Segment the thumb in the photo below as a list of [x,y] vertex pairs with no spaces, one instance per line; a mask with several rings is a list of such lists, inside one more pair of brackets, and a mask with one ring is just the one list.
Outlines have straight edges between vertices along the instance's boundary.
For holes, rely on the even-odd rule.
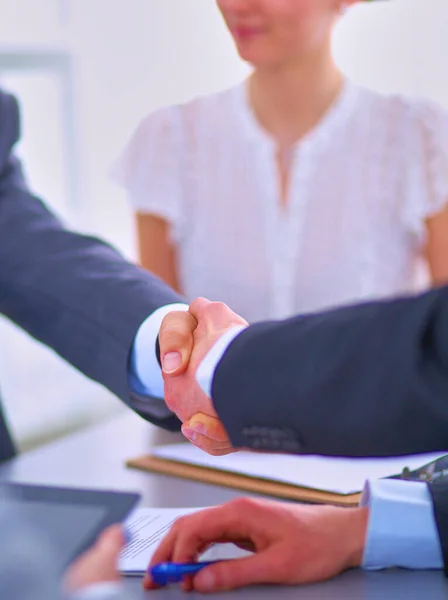
[[203,569],[196,575],[193,581],[194,589],[201,593],[207,593],[233,590],[244,586],[256,584],[269,583],[270,579],[269,575],[272,570],[272,559],[267,552],[262,552],[249,557],[226,561],[221,561]]
[[188,366],[193,349],[193,333],[197,326],[197,321],[189,312],[173,311],[165,316],[160,327],[159,336],[160,355],[164,374],[168,376],[178,376],[185,372]]
[[99,537],[90,552],[96,556],[98,560],[108,561],[117,558],[125,544],[125,538],[122,527],[119,525],[113,525],[105,530]]
[[220,419],[203,413],[197,413],[184,425],[186,425],[197,433],[219,442],[229,442],[229,437]]

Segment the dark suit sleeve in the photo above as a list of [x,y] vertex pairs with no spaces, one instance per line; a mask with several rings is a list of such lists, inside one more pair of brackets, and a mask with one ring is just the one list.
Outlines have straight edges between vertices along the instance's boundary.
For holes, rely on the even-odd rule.
[[431,291],[418,297],[360,305],[281,322],[253,325],[236,337],[220,361],[213,380],[212,395],[215,406],[235,446],[274,451],[354,456],[378,456],[448,450],[448,287]]
[[[132,399],[128,386],[128,360],[135,335],[142,322],[158,307],[182,300],[174,291],[141,269],[128,263],[111,247],[97,239],[68,231],[40,200],[31,194],[24,179],[20,165],[12,152],[19,135],[19,115],[16,102],[13,97],[0,92],[0,311],[34,337],[50,347],[90,378],[101,383],[126,402],[132,405]],[[178,421],[174,418],[153,421],[168,428],[178,429]]]
[[439,533],[441,544],[445,568],[445,575],[448,576],[448,478],[446,477],[438,481],[428,484],[434,505],[434,512]]
[[0,463],[11,458],[15,455],[16,451],[15,446],[10,433],[6,418],[3,411],[0,397]]

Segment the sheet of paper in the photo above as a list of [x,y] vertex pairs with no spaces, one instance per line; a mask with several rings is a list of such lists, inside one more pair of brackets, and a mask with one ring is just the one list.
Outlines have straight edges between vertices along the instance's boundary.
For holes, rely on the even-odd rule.
[[367,479],[378,479],[402,473],[404,467],[414,470],[444,455],[440,453],[427,454],[394,458],[370,459],[357,459],[314,456],[298,456],[262,453],[240,452],[220,457],[210,456],[190,444],[182,443],[155,448],[153,454],[158,457],[226,471],[269,480],[278,481],[298,486],[343,494],[349,494],[361,491]]
[[119,562],[119,569],[121,573],[128,575],[140,575],[147,569],[150,560],[159,543],[169,530],[173,523],[180,517],[201,510],[200,508],[188,509],[138,508],[132,512],[125,524],[131,534],[131,541],[124,549],[121,554]]

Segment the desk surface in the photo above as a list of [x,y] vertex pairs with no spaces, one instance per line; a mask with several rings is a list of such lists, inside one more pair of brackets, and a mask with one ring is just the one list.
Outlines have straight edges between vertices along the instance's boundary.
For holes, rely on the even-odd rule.
[[[24,455],[0,468],[0,479],[19,482],[138,491],[143,495],[142,505],[158,507],[200,506],[219,504],[240,496],[239,492],[219,487],[196,483],[159,475],[142,473],[126,469],[124,463],[127,458],[148,452],[155,439],[159,436],[159,441],[178,441],[177,437],[170,434],[160,433],[133,413],[129,414]],[[224,600],[236,597],[245,600],[293,600],[389,600],[419,600],[426,597],[436,600],[448,598],[448,582],[441,573],[394,571],[371,573],[352,571],[326,583],[297,588],[277,588],[269,587],[241,590],[235,593],[218,595]],[[127,579],[126,586],[134,592],[136,598],[160,600],[179,600],[187,597],[193,600],[200,597],[194,594],[186,596],[176,588],[149,593],[142,591],[139,579]]]

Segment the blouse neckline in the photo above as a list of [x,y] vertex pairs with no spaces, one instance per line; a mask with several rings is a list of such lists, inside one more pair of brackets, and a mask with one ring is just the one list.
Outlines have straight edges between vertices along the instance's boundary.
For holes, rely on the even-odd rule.
[[[348,79],[344,78],[342,89],[337,97],[323,115],[315,126],[292,146],[293,153],[298,147],[302,150],[316,148],[328,143],[337,129],[343,125],[350,116],[359,93],[359,88]],[[248,136],[259,144],[266,146],[271,150],[277,150],[277,144],[275,140],[262,126],[255,115],[250,104],[248,90],[248,81],[247,79],[234,88],[237,112],[240,116],[244,130]]]

